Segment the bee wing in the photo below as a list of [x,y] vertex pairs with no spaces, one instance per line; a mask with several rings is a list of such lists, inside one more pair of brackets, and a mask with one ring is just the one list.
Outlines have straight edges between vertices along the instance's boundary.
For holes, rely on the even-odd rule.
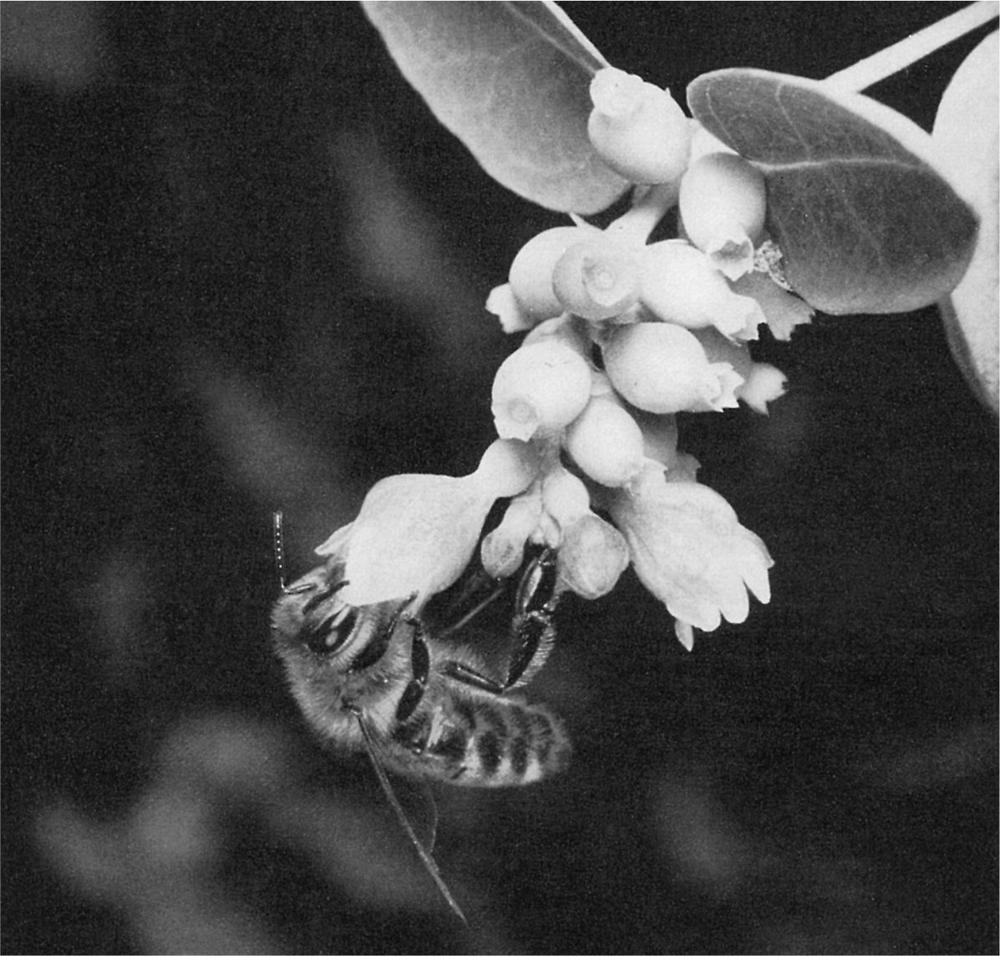
[[468,921],[447,886],[431,853],[419,839],[402,806],[389,779],[381,758],[378,743],[362,712],[355,711],[355,716],[365,741],[367,752],[379,782],[397,818],[417,852],[421,861],[452,911],[467,925]]

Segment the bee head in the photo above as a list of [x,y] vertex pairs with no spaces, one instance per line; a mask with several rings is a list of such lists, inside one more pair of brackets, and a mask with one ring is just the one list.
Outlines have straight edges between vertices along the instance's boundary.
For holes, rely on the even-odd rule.
[[358,609],[342,600],[338,593],[348,583],[343,577],[343,566],[341,562],[332,561],[314,569],[292,584],[284,588],[272,614],[272,628],[278,648],[294,653],[306,650],[318,656],[328,657],[341,650],[357,624]]

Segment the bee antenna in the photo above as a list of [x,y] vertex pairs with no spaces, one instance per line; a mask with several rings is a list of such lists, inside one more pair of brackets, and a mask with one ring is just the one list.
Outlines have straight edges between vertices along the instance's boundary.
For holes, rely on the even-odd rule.
[[307,585],[291,588],[286,585],[285,576],[283,534],[283,514],[282,510],[275,510],[272,515],[274,560],[280,594],[286,595],[300,593],[313,589],[313,585]]
[[417,852],[421,861],[450,908],[464,924],[468,925],[468,921],[446,884],[435,861],[418,837],[401,804],[396,795],[378,754],[378,745],[364,717],[357,709],[350,708],[356,718],[365,741],[367,752],[380,784],[397,818]]
[[284,594],[286,589],[285,578],[283,532],[283,514],[282,510],[275,510],[272,515],[273,529],[273,548],[275,566],[279,589]]

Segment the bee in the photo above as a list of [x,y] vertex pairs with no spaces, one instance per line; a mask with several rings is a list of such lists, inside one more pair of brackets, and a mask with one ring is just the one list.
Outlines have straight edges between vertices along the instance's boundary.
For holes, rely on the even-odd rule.
[[[508,693],[527,684],[543,665],[555,641],[554,615],[558,601],[552,552],[545,552],[531,560],[517,583],[508,638],[513,648],[500,674],[491,674],[477,650],[457,638],[471,619],[504,592],[499,587],[453,624],[442,625],[413,610],[414,596],[361,607],[350,605],[339,594],[346,585],[344,557],[336,554],[282,590],[272,614],[272,632],[276,653],[283,662],[292,692],[306,720],[323,739],[346,751],[366,751],[388,798],[425,865],[454,911],[462,915],[439,875],[436,865],[413,831],[388,781],[387,769],[401,776],[472,787],[516,786],[536,782],[563,770],[570,758],[570,744],[560,721],[545,707]],[[283,580],[280,514],[275,514],[275,554]]]

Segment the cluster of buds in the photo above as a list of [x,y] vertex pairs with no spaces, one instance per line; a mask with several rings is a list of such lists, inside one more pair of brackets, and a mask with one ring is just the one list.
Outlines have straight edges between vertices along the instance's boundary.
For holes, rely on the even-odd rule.
[[[696,481],[697,460],[678,450],[676,414],[721,411],[743,402],[761,414],[784,390],[785,378],[776,368],[752,360],[748,346],[765,324],[776,339],[787,339],[795,325],[808,321],[812,311],[782,283],[779,252],[765,234],[766,190],[761,172],[689,121],[667,91],[611,67],[598,72],[591,83],[592,111],[587,128],[594,149],[609,166],[636,185],[631,209],[603,230],[574,217],[573,224],[548,229],[527,242],[512,261],[508,282],[494,289],[486,303],[507,332],[527,332],[520,347],[500,366],[492,386],[492,410],[498,437],[474,474],[461,478],[427,475],[394,476],[372,488],[355,523],[336,533],[319,551],[347,554],[345,600],[361,605],[416,594],[418,605],[457,580],[479,545],[483,567],[496,578],[511,577],[521,566],[529,544],[555,551],[559,587],[589,600],[611,592],[628,564],[674,617],[677,637],[690,649],[695,628],[711,632],[724,619],[739,624],[749,612],[748,592],[768,602],[770,557],[761,539],[744,527],[723,497]],[[652,232],[671,208],[679,206],[680,237],[650,242]],[[498,499],[510,499],[500,523],[480,540],[484,518]]]

